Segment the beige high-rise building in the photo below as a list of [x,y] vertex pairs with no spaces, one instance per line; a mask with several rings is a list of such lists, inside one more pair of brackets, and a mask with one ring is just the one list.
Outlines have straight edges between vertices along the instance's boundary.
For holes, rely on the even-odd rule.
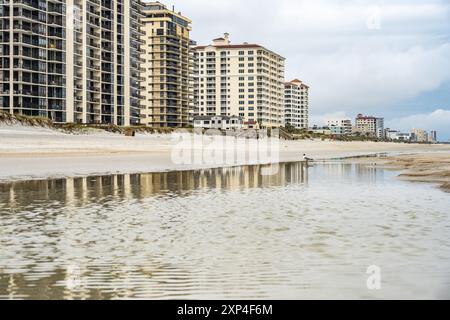
[[384,118],[380,118],[371,116],[366,116],[359,114],[356,119],[355,123],[355,127],[356,131],[362,134],[372,136],[372,137],[383,138],[385,137]]
[[428,142],[429,136],[427,131],[422,129],[415,129],[415,128],[411,130],[414,140],[414,141],[419,142]]
[[46,117],[58,123],[99,123],[123,125],[125,126],[139,124],[140,52],[140,22],[141,2],[137,0],[102,1],[96,0],[40,0],[0,1],[0,110],[15,114]]
[[309,123],[309,87],[301,81],[297,79],[286,83],[285,84],[285,94],[284,117],[284,122],[285,126],[290,125],[297,129],[308,129]]
[[179,13],[169,9],[164,5],[158,2],[151,2],[144,5],[144,15],[143,24],[145,47],[144,59],[145,59],[143,78],[146,79],[143,83],[141,119],[141,123],[153,127],[185,127],[189,125],[189,113],[192,96],[192,56],[190,50],[190,41],[191,21]]
[[221,115],[228,116],[238,116],[244,118],[245,126],[249,128],[274,128],[283,126],[284,110],[284,64],[285,60],[282,56],[259,45],[246,43],[235,45],[231,44],[228,33],[224,37],[213,40],[213,44],[208,46],[198,46],[194,48],[195,67],[194,72],[194,115],[207,116]]

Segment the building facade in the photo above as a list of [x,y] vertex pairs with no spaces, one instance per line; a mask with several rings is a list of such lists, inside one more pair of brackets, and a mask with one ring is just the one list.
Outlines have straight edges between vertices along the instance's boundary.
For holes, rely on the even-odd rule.
[[243,117],[246,128],[276,128],[284,125],[284,57],[259,45],[246,43],[238,45],[231,44],[228,33],[224,37],[213,40],[213,44],[208,46],[198,46],[194,48],[194,115],[211,116],[218,115]]
[[239,130],[244,128],[244,122],[242,118],[235,116],[222,116],[195,116],[193,120],[194,128],[208,129],[227,130]]
[[371,116],[366,116],[359,114],[356,119],[355,127],[356,131],[362,134],[381,139],[385,139],[384,118],[379,118]]
[[153,127],[185,127],[189,125],[189,113],[191,105],[193,82],[192,84],[193,60],[190,50],[190,42],[191,20],[157,2],[145,3],[143,24],[145,47],[144,59],[145,61],[143,77],[144,79],[142,97],[141,123]]
[[438,138],[437,131],[431,131],[429,135],[429,142],[434,143],[438,142]]
[[332,134],[341,135],[351,135],[353,130],[352,123],[351,119],[345,118],[336,118],[334,119],[327,119],[325,120],[327,127],[329,127],[334,133]]
[[140,79],[140,20],[141,3],[137,0],[98,1],[94,0],[41,1],[31,0],[0,2],[0,110],[15,114],[46,117],[58,123],[104,123],[122,125],[134,125],[139,123]]
[[427,131],[426,130],[418,129],[412,129],[412,132],[413,140],[416,142],[424,143],[429,141],[429,135]]
[[284,116],[284,126],[290,125],[297,129],[308,129],[309,125],[309,87],[301,81],[296,79],[290,82],[285,83],[285,93]]
[[388,129],[390,128],[386,129],[385,130],[385,138],[389,140],[397,141],[410,142],[412,138],[412,134],[410,133],[403,133],[398,130]]

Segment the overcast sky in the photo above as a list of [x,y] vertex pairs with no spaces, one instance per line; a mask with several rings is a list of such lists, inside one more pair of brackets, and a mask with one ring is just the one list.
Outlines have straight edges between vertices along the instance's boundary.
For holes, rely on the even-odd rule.
[[450,139],[450,0],[391,0],[387,1],[339,0],[174,0],[164,3],[175,8],[193,20],[192,38],[200,44],[209,44],[212,39],[228,32],[233,43],[258,43],[286,57],[286,79],[299,78],[311,86],[311,108],[312,124],[322,124],[323,118],[335,115],[344,115],[354,118],[357,113],[385,117],[389,126],[408,131],[413,127],[439,131],[441,140]]

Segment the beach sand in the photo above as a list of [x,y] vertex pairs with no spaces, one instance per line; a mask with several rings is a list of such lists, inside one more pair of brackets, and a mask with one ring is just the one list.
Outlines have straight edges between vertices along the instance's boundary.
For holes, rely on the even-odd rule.
[[[415,154],[425,154],[429,156],[434,153],[450,155],[450,145],[422,145],[366,142],[357,142],[309,141],[276,141],[272,146],[277,156],[269,159],[260,159],[256,162],[247,158],[225,163],[212,161],[208,161],[189,163],[174,161],[180,136],[172,135],[151,135],[139,134],[135,137],[127,137],[102,131],[94,131],[90,134],[81,135],[67,134],[51,129],[2,124],[0,128],[0,181],[55,178],[95,175],[143,173],[211,168],[237,165],[300,161],[304,152],[308,157],[320,160],[387,153],[388,155]],[[244,140],[236,145],[234,138],[227,138],[230,144],[223,147],[216,144],[214,149],[238,154],[249,153],[262,141],[254,140]],[[207,143],[203,146],[194,143],[186,148],[195,153],[207,153],[211,145]],[[401,162],[397,161],[391,165],[415,165],[414,155]],[[193,135],[187,135],[190,140]],[[415,179],[422,179],[416,175]]]

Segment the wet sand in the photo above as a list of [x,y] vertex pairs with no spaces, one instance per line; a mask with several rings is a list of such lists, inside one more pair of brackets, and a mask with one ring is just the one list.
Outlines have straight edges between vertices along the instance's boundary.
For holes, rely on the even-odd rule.
[[[0,181],[41,179],[114,174],[129,174],[203,169],[242,165],[300,161],[304,153],[317,160],[323,160],[344,157],[351,157],[384,153],[391,155],[417,153],[428,154],[438,152],[450,154],[450,145],[424,145],[366,142],[339,142],[314,140],[290,141],[278,140],[273,150],[276,157],[269,159],[259,159],[255,162],[247,158],[231,162],[218,162],[180,163],[174,160],[179,142],[177,136],[158,134],[151,135],[139,134],[135,137],[126,137],[122,135],[108,133],[101,131],[83,135],[66,134],[50,129],[0,125]],[[230,152],[237,154],[257,152],[259,142],[255,140],[245,140],[238,143],[231,137],[231,144],[214,145],[214,149],[220,153]],[[187,146],[187,151],[207,154],[211,145],[207,143],[203,145],[193,143]]]
[[370,161],[375,161],[377,166],[380,166],[387,169],[398,170],[403,170],[404,172],[399,175],[399,178],[407,181],[433,183],[437,184],[445,191],[450,193],[450,152],[439,152],[437,153],[425,153],[402,155],[383,158],[370,158]]

